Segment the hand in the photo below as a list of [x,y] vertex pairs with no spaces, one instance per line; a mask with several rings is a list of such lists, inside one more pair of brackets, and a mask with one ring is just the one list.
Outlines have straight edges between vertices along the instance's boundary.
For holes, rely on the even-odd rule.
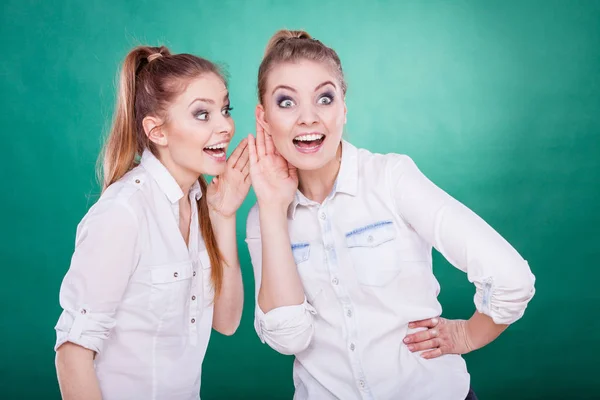
[[406,336],[404,342],[411,352],[424,351],[421,356],[427,359],[436,358],[444,354],[465,354],[475,349],[470,342],[467,332],[467,320],[449,320],[439,317],[409,323],[409,328],[425,327],[427,330],[414,333]]
[[247,139],[243,139],[228,159],[224,173],[214,178],[208,187],[206,195],[209,209],[223,217],[229,218],[235,215],[249,191],[251,181],[249,174],[249,162],[248,143]]
[[276,151],[271,136],[265,133],[263,129],[257,121],[256,130],[256,141],[251,134],[248,138],[248,143],[250,163],[250,173],[251,179],[257,198],[259,204],[267,204],[287,208],[294,198],[298,185],[298,177],[296,168],[292,166],[280,155]]

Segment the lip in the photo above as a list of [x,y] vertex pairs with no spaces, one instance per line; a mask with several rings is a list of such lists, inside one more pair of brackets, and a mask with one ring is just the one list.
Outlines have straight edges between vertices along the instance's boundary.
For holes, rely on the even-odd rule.
[[[225,162],[227,158],[227,150],[229,142],[229,141],[225,140],[225,141],[218,142],[213,144],[207,145],[203,150],[204,153],[213,160],[220,163]],[[216,156],[213,154],[207,151],[206,150],[207,147],[212,146],[223,144],[224,143],[228,144],[223,148],[219,150],[222,150],[222,156]]]
[[323,146],[326,140],[327,136],[319,132],[313,132],[309,133],[303,133],[299,135],[298,134],[295,138],[306,135],[311,134],[318,134],[323,135],[323,139],[321,143],[318,145],[313,147],[307,148],[303,148],[299,147],[293,142],[295,149],[299,152],[305,154],[313,154],[319,151]]

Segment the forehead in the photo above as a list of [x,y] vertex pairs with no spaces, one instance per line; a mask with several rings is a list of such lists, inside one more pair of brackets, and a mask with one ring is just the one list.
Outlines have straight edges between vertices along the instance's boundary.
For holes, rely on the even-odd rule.
[[203,98],[212,100],[217,103],[221,102],[228,92],[224,82],[220,77],[213,73],[208,73],[196,78],[192,79],[185,88],[185,90],[177,97],[176,102],[183,101],[192,101],[196,98]]
[[292,63],[282,63],[277,65],[270,71],[267,82],[267,95],[278,85],[283,85],[291,87],[297,90],[310,90],[311,92],[320,84],[327,81],[331,81],[340,87],[338,78],[332,67],[325,63],[304,60]]

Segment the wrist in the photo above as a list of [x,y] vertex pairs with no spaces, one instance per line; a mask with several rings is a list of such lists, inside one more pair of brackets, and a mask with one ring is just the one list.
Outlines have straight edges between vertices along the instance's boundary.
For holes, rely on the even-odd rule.
[[234,212],[230,214],[221,212],[209,207],[209,217],[211,220],[212,224],[231,222],[231,221],[235,222],[236,218],[236,213]]

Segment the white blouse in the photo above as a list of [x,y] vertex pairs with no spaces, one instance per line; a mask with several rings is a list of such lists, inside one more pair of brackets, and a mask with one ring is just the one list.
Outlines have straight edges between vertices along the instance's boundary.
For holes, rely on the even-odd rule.
[[184,195],[174,178],[151,152],[145,151],[139,165],[107,189],[82,220],[77,229],[76,244],[70,267],[61,286],[60,303],[63,310],[55,329],[57,334],[56,349],[65,342],[72,342],[96,352],[95,367],[103,399],[199,399],[201,368],[211,333],[213,316],[213,292],[210,281],[210,262],[199,229],[196,201],[203,195],[197,181],[189,193],[192,209],[189,242],[187,246],[180,232],[178,202]]
[[[293,254],[306,294],[305,304],[276,308],[265,314],[256,303],[255,327],[260,339],[280,353],[295,355],[294,371],[295,399],[400,399],[407,400],[442,399],[465,399],[471,381],[461,355],[449,355],[427,360],[408,350],[402,339],[417,329],[408,329],[408,322],[442,315],[442,308],[437,299],[440,287],[432,271],[432,245],[453,265],[463,271],[475,286],[474,302],[477,310],[491,317],[497,324],[511,324],[520,318],[533,295],[535,279],[527,263],[514,248],[478,216],[427,179],[408,156],[395,154],[373,154],[343,141],[341,167],[333,191],[322,204],[311,201],[298,192],[288,211],[288,222]],[[257,295],[261,283],[262,253],[258,208],[255,204],[249,215],[247,225],[247,241],[254,269]]]

